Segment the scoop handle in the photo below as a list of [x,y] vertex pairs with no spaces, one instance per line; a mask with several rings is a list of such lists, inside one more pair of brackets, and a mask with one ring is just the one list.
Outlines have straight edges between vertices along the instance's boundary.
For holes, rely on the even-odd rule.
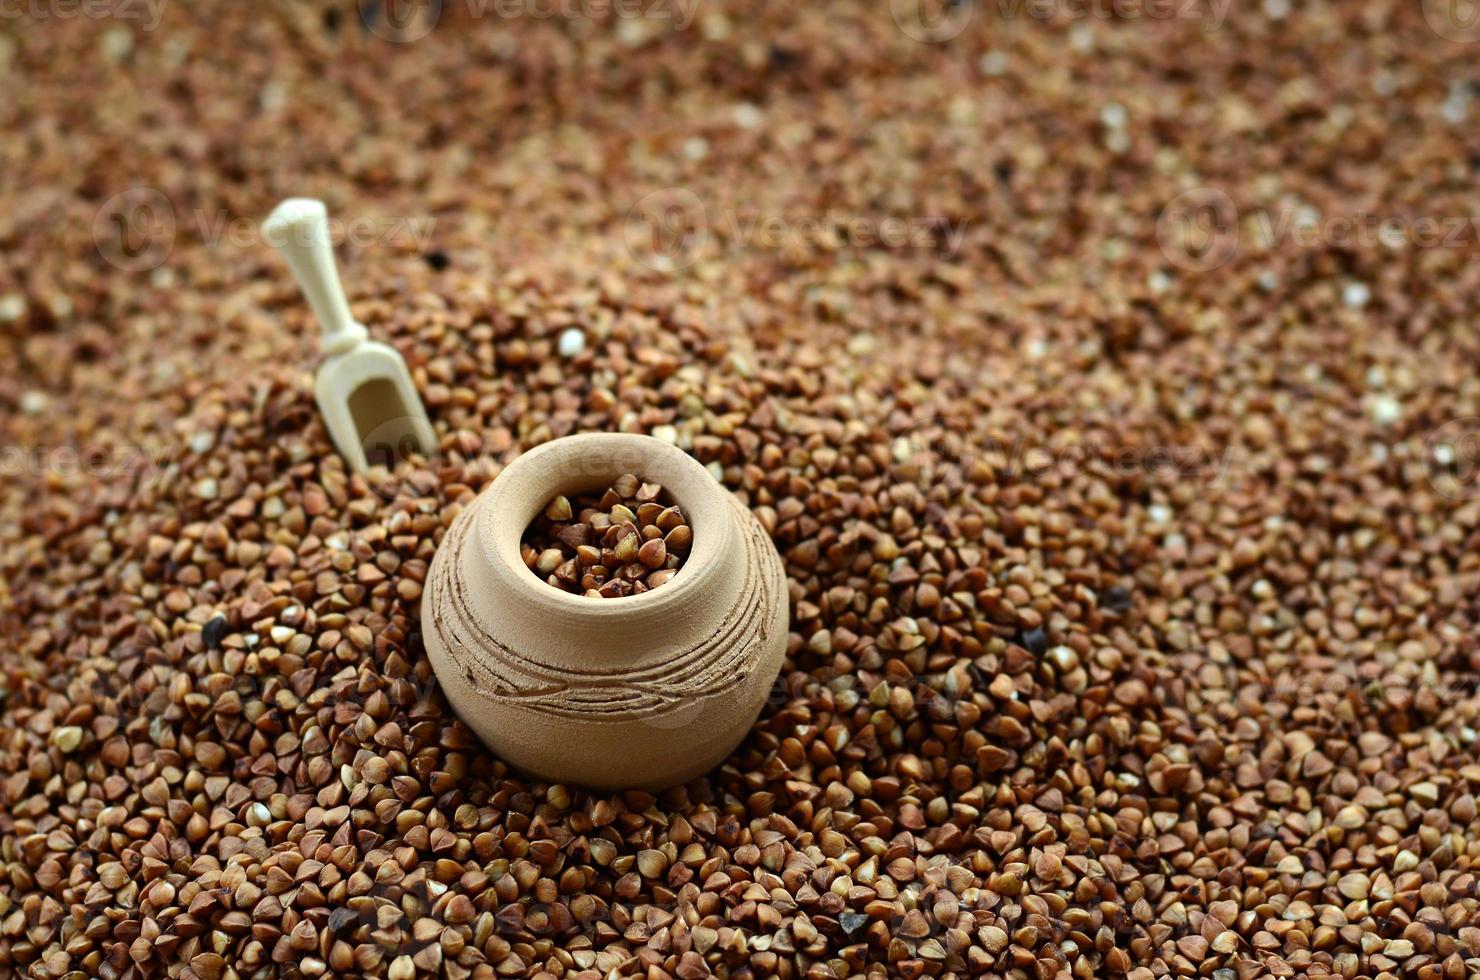
[[322,331],[322,350],[329,357],[350,350],[368,336],[365,328],[353,319],[338,274],[332,249],[326,208],[322,201],[308,198],[290,198],[280,202],[264,223],[264,232],[269,242],[284,258],[314,312]]

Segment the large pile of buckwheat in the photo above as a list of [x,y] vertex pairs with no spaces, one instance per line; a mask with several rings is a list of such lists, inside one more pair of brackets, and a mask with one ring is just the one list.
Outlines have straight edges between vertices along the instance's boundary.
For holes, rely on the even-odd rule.
[[[1151,5],[961,4],[917,18],[911,2],[842,4],[175,3],[35,0],[0,22],[0,942],[0,975],[55,978],[486,977],[1379,977],[1462,978],[1480,975],[1480,697],[1480,369],[1480,272],[1473,215],[1480,161],[1475,42],[1443,5],[1408,1]],[[417,624],[428,563],[453,517],[523,449],[583,430],[647,432],[687,449],[754,510],[784,556],[790,581],[791,646],[775,690],[744,744],[707,778],[662,794],[598,795],[513,774],[453,717],[432,676]],[[289,194],[320,196],[343,227],[339,258],[356,317],[406,355],[441,440],[437,453],[356,478],[331,449],[311,395],[316,325],[257,222]]]

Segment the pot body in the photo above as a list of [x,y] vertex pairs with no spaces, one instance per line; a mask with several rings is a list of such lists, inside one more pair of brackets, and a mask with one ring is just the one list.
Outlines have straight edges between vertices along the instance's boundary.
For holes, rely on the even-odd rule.
[[[459,515],[432,561],[422,605],[422,629],[429,657],[451,705],[488,746],[516,768],[543,779],[607,790],[630,788],[661,789],[693,779],[720,763],[747,733],[771,688],[785,653],[788,625],[788,597],[781,558],[754,516],[699,463],[677,448],[648,436],[586,433],[555,440],[518,457]],[[625,472],[661,483],[688,517],[694,536],[688,559],[671,581],[647,594],[596,600],[554,589],[525,567],[518,551],[523,532],[552,496],[600,489]]]

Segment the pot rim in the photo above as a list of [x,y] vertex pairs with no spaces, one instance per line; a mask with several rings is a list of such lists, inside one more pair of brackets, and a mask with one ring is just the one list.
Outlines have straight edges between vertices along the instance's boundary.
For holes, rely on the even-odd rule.
[[[488,489],[489,499],[480,516],[477,536],[482,552],[499,585],[509,590],[512,596],[544,606],[552,614],[579,618],[654,617],[692,600],[696,592],[716,583],[723,557],[733,547],[735,531],[727,491],[702,464],[676,446],[647,435],[627,433],[585,433],[560,438],[533,448],[508,464]],[[641,594],[597,600],[550,586],[524,564],[519,549],[526,528],[552,496],[597,489],[628,471],[642,479],[659,481],[688,518],[694,535],[689,554],[675,576],[663,586]]]

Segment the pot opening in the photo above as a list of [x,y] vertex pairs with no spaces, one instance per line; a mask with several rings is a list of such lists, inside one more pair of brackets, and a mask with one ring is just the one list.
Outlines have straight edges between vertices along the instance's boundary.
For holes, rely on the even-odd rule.
[[590,487],[572,488],[552,496],[535,514],[521,535],[520,558],[532,574],[550,588],[594,600],[638,597],[668,585],[681,573],[693,546],[693,531],[688,513],[661,483],[632,471]]

